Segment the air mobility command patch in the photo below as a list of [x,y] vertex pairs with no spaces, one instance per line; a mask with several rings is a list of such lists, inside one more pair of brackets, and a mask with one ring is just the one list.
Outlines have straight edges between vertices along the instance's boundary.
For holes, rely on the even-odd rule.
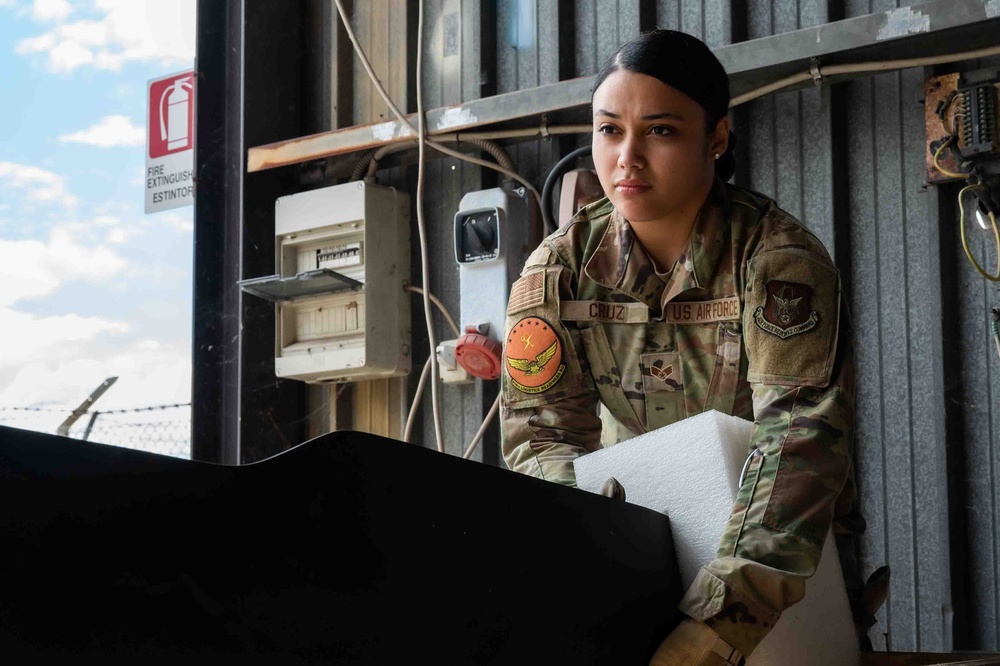
[[766,283],[766,300],[764,305],[757,308],[754,313],[754,321],[759,328],[782,339],[806,332],[816,327],[818,323],[818,315],[815,310],[811,310],[812,288],[798,283],[773,280]]
[[518,322],[511,330],[506,341],[504,355],[507,372],[513,386],[521,392],[529,394],[539,394],[553,387],[559,380],[567,368],[562,362],[562,343],[550,324],[539,317],[526,317]]

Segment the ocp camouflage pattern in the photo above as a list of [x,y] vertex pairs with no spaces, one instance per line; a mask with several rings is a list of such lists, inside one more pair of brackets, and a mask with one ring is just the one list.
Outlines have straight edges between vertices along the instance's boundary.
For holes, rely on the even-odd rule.
[[[865,524],[857,512],[852,462],[854,383],[851,332],[837,271],[820,241],[766,196],[716,180],[686,249],[669,273],[660,275],[628,225],[606,198],[582,209],[569,224],[547,238],[524,264],[517,302],[532,306],[508,309],[507,332],[528,316],[551,322],[560,342],[565,372],[550,389],[535,395],[518,390],[510,379],[507,358],[527,358],[518,340],[507,340],[501,404],[503,454],[510,469],[563,484],[575,486],[574,458],[711,409],[754,421],[750,445],[764,454],[753,457],[714,560],[702,569],[680,605],[685,614],[708,623],[743,655],[749,655],[786,608],[803,597],[805,579],[814,574],[832,520],[841,547]],[[623,308],[600,307],[616,303],[643,304],[649,311],[645,324],[613,320]],[[572,320],[560,319],[561,303],[565,311],[576,313]],[[592,321],[578,314],[593,311]]]

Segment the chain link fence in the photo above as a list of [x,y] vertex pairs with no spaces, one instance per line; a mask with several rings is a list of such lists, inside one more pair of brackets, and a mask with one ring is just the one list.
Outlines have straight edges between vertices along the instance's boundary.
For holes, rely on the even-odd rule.
[[[181,458],[191,459],[191,420],[190,403],[185,403],[128,409],[87,412],[72,425],[69,431],[69,437],[82,440],[118,446]],[[68,409],[29,407],[0,407],[0,425],[54,434],[60,426],[73,411]]]

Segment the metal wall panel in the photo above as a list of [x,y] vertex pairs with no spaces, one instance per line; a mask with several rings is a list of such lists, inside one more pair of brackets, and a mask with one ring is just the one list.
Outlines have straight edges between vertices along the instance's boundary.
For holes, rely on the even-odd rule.
[[[953,531],[953,549],[966,555],[961,567],[953,566],[952,583],[966,601],[955,606],[956,640],[983,649],[1000,650],[1000,367],[989,329],[989,310],[1000,305],[1000,285],[986,281],[967,260],[960,241],[957,195],[961,185],[953,184],[940,188],[943,261],[951,263],[943,289],[946,308],[944,316],[946,365],[945,381],[949,422],[948,444]],[[995,245],[991,232],[981,231],[977,223],[969,218],[966,230],[970,250],[987,271],[995,270]],[[961,69],[970,70],[1000,66],[1000,59],[968,63]]]
[[[1000,289],[984,280],[967,261],[957,237],[958,215],[952,206],[941,231],[951,235],[957,270],[957,292],[951,317],[957,324],[955,333],[949,340],[949,347],[957,353],[958,371],[954,377],[957,383],[954,395],[960,414],[956,430],[949,442],[949,447],[963,446],[964,487],[957,493],[966,508],[964,546],[968,555],[968,567],[961,574],[968,593],[968,606],[963,609],[968,643],[983,649],[1000,650],[1000,408],[1000,372],[996,357],[997,351],[990,339],[988,317],[989,308],[1000,307]],[[970,220],[968,230],[971,250],[991,271],[994,249],[992,239]],[[957,186],[950,186],[949,194],[954,196]]]
[[940,274],[935,191],[923,189],[923,110],[921,106],[923,71],[885,74],[848,86],[850,232],[853,270],[851,303],[857,337],[858,395],[857,453],[863,508],[870,525],[862,549],[867,564],[889,563],[893,571],[889,601],[884,610],[889,643],[893,649],[951,649],[951,630],[946,468],[943,443],[945,439]]
[[655,7],[647,0],[619,0],[612,2],[597,0],[576,0],[573,5],[575,24],[575,67],[574,76],[583,76],[595,74],[620,46],[644,30],[653,28]]
[[743,19],[741,14],[745,12],[745,8],[740,0],[733,2],[726,0],[656,0],[656,23],[658,28],[679,30],[697,36],[712,48],[733,43],[735,35],[738,31],[733,24],[733,18]]

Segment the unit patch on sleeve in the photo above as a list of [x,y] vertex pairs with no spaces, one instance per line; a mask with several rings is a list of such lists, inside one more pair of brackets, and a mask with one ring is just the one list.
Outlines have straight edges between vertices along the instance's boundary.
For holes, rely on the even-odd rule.
[[771,280],[766,283],[766,304],[758,307],[754,313],[754,321],[759,328],[782,339],[806,332],[816,327],[819,320],[817,312],[811,309],[812,288],[799,283]]
[[505,366],[512,385],[521,392],[529,394],[539,394],[555,386],[567,368],[562,362],[562,345],[558,336],[549,323],[539,317],[526,317],[517,323],[511,330],[507,338],[504,350]]

